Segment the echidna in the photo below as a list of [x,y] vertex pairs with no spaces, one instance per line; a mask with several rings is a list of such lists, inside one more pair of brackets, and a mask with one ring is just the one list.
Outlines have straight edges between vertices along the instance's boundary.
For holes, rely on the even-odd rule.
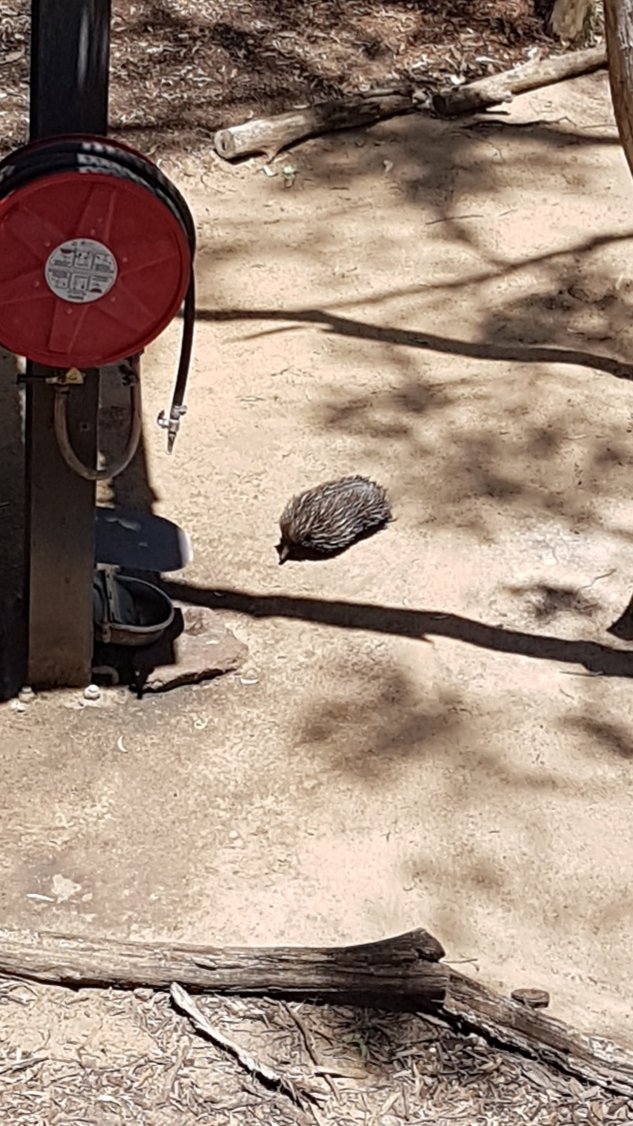
[[380,529],[393,518],[386,492],[382,487],[367,478],[356,475],[328,482],[308,490],[292,498],[286,506],[280,519],[281,540],[277,547],[280,565],[290,558],[313,558],[337,554],[357,541]]

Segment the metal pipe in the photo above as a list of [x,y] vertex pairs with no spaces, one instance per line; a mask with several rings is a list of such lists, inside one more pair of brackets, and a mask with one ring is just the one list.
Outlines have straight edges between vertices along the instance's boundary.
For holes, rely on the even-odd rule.
[[68,423],[68,400],[69,386],[61,384],[55,386],[54,407],[54,430],[62,457],[70,469],[76,474],[86,480],[97,482],[114,478],[120,475],[129,465],[137,452],[142,430],[141,390],[138,378],[133,378],[130,382],[130,423],[126,445],[120,460],[113,465],[99,469],[87,466],[77,457],[70,441]]

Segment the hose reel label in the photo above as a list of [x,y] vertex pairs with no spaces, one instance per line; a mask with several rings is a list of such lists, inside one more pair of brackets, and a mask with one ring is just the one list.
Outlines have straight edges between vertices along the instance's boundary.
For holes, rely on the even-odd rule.
[[72,239],[61,244],[51,252],[46,262],[44,271],[47,284],[56,297],[73,304],[85,304],[96,301],[109,292],[117,280],[118,268],[116,259],[112,253],[104,244],[92,239]]

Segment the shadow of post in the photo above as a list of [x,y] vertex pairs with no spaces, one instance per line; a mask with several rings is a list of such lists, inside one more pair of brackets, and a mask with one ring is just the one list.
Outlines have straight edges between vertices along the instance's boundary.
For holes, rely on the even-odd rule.
[[[162,572],[177,571],[188,562],[188,539],[176,524],[157,515],[154,511],[157,495],[150,480],[143,429],[134,457],[124,471],[110,480],[107,500],[103,499],[97,508],[96,547],[96,563],[118,565],[126,574],[160,584]],[[107,646],[97,643],[95,647],[95,665],[103,669],[116,668],[119,681],[131,685],[140,693],[149,673],[156,667],[175,664],[175,641],[183,626],[182,614],[176,613],[178,628],[169,630],[159,641],[148,647],[126,651],[120,646]],[[119,458],[128,432],[130,406],[129,391],[122,379],[110,378],[102,381],[100,436],[102,448],[111,464]]]

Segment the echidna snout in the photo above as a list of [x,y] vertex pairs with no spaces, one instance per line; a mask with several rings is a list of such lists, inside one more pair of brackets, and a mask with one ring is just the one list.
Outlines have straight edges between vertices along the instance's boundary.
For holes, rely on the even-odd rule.
[[289,559],[291,548],[289,544],[283,541],[283,537],[276,546],[276,550],[279,558],[279,565],[281,565]]
[[277,547],[280,565],[291,558],[321,558],[340,553],[355,542],[372,534],[393,519],[386,491],[374,482],[360,475],[327,482],[293,497],[286,506],[280,519],[281,539]]

